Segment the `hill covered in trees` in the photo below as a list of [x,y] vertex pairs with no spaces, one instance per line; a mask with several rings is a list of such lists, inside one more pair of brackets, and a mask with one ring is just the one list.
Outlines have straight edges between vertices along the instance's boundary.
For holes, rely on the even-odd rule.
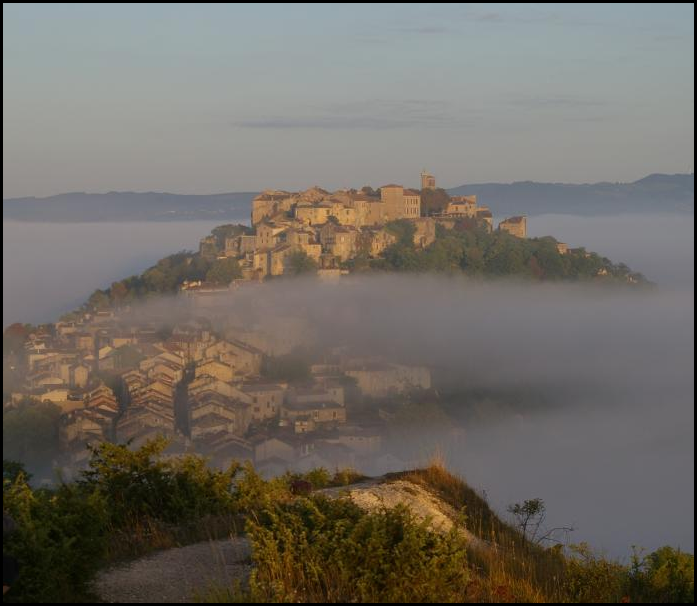
[[[474,221],[462,220],[451,230],[437,225],[435,241],[426,248],[419,248],[413,242],[414,227],[407,219],[389,223],[387,227],[398,239],[377,258],[371,258],[364,249],[343,265],[351,272],[360,273],[372,272],[457,273],[476,278],[517,278],[533,281],[595,281],[614,283],[648,284],[645,278],[622,263],[616,264],[607,258],[581,248],[561,254],[553,237],[523,239],[500,231],[489,232]],[[251,232],[247,226],[230,224],[217,227],[212,231],[216,244],[205,244],[215,249],[201,252],[182,251],[164,258],[141,274],[115,282],[108,288],[95,291],[85,304],[88,309],[103,309],[162,294],[174,294],[185,281],[206,281],[225,285],[242,275],[235,258],[216,258],[222,253],[225,238]],[[289,275],[312,274],[317,266],[301,252],[290,259]]]

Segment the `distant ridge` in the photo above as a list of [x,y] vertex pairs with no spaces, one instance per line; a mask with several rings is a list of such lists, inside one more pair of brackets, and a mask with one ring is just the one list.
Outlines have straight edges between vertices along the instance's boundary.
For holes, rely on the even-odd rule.
[[109,192],[105,194],[93,194],[81,192],[74,192],[42,198],[30,197],[3,199],[3,219],[39,222],[108,222],[131,221],[186,221],[197,220],[244,221],[248,219],[252,200],[257,193],[251,192],[228,193],[207,195],[185,195],[155,192]]
[[694,174],[652,174],[632,183],[617,183],[603,182],[590,184],[539,183],[528,181],[500,184],[492,183],[464,185],[446,190],[451,195],[475,195],[497,215],[525,214],[529,215],[553,213],[584,215],[661,212],[694,213]]
[[[480,203],[490,207],[496,216],[524,214],[529,216],[550,213],[582,215],[606,215],[628,213],[657,213],[664,212],[692,214],[694,210],[694,174],[652,174],[632,183],[617,183],[603,182],[591,184],[542,183],[527,181],[505,184],[491,183],[464,185],[447,190],[450,195],[478,195]],[[94,222],[218,220],[222,222],[248,222],[252,201],[258,192],[240,192],[203,195],[185,195],[155,192],[111,192],[104,194],[73,192],[42,198],[30,197],[3,199],[3,219],[38,222]]]

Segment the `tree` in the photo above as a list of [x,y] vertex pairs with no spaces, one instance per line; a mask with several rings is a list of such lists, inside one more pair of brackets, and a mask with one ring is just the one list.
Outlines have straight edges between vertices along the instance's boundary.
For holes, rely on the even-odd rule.
[[543,500],[539,498],[529,500],[525,500],[522,504],[516,503],[508,506],[507,511],[513,515],[516,520],[516,524],[524,536],[533,542],[546,515],[546,508]]
[[421,190],[421,216],[427,216],[445,211],[445,209],[450,201],[450,197],[444,189],[440,188],[434,189],[425,189]]
[[97,290],[88,298],[88,305],[92,310],[97,311],[101,310],[108,309],[110,302],[108,294],[102,290]]
[[408,220],[404,219],[399,219],[388,223],[385,225],[385,229],[397,237],[397,243],[409,247],[413,247],[413,238],[416,231],[416,228],[414,224]]
[[507,511],[513,515],[516,521],[517,526],[521,532],[530,542],[538,544],[548,541],[559,543],[555,538],[560,532],[566,535],[574,530],[572,527],[556,527],[548,530],[542,526],[546,517],[546,507],[544,501],[538,497],[534,499],[526,500],[521,504],[517,503],[508,506]]
[[237,259],[231,257],[224,259],[217,259],[212,265],[206,274],[206,281],[222,284],[229,284],[234,279],[242,278],[242,273]]
[[109,290],[109,295],[112,303],[116,305],[121,304],[125,300],[128,293],[128,289],[126,285],[122,282],[113,282]]
[[290,275],[296,276],[306,274],[316,273],[319,265],[303,251],[296,251],[289,255],[286,260],[286,267]]
[[216,227],[212,230],[211,234],[215,236],[218,249],[225,249],[225,242],[227,238],[232,238],[241,235],[247,235],[252,232],[251,228],[241,224],[227,224]]
[[61,410],[57,405],[25,397],[15,408],[3,413],[3,453],[4,457],[14,460],[20,461],[33,469],[39,466],[47,466],[58,453],[58,426]]

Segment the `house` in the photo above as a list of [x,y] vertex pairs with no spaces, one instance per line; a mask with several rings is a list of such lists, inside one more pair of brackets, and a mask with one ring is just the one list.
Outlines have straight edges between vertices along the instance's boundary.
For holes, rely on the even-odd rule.
[[230,339],[228,342],[228,350],[225,354],[221,355],[221,360],[230,365],[234,368],[235,375],[240,376],[256,376],[260,374],[263,356],[263,352],[259,349],[253,346],[236,339]]
[[277,418],[280,414],[280,408],[284,401],[286,390],[285,386],[278,384],[260,384],[249,383],[241,385],[240,389],[250,400],[252,412],[252,421],[259,422],[272,418]]
[[290,257],[294,251],[292,246],[288,244],[282,243],[271,249],[268,254],[268,269],[267,274],[274,276],[282,275],[285,270],[288,257]]
[[320,229],[320,241],[323,249],[343,262],[355,256],[357,252],[360,233],[355,227],[342,225],[337,225],[332,223],[328,223]]
[[499,223],[499,231],[505,231],[516,237],[522,238],[526,238],[526,216],[516,216],[506,219]]
[[254,457],[255,465],[257,465],[271,459],[280,459],[285,461],[291,463],[300,457],[305,456],[314,450],[314,441],[303,435],[298,435],[294,433],[291,427],[280,427],[271,433],[262,433],[254,435],[249,439],[254,449]]
[[157,401],[144,400],[138,405],[131,405],[117,423],[116,434],[119,443],[138,438],[141,444],[149,438],[160,434],[168,436],[174,435],[174,410],[161,405]]
[[476,218],[478,208],[477,205],[477,195],[472,195],[470,196],[452,196],[443,213],[446,216],[458,218],[461,217],[472,218]]
[[215,360],[203,360],[196,366],[195,373],[196,378],[204,376],[209,376],[224,382],[228,382],[232,380],[234,375],[234,370],[231,365]]
[[281,408],[281,418],[293,421],[298,418],[303,417],[309,417],[317,424],[338,424],[346,422],[346,409],[341,405],[334,402],[314,402],[312,403],[297,403],[293,404],[289,403],[284,404]]
[[321,385],[318,384],[304,387],[295,387],[289,390],[287,399],[290,404],[306,404],[328,402],[333,402],[343,407],[345,403],[343,386],[334,381]]
[[286,229],[286,227],[264,222],[257,226],[256,231],[256,248],[261,249],[269,249],[273,248],[281,242],[281,235]]
[[235,399],[229,398],[213,392],[203,392],[196,395],[190,405],[190,423],[192,438],[195,439],[203,434],[224,431],[234,435],[243,436],[246,432],[251,421],[250,404]]

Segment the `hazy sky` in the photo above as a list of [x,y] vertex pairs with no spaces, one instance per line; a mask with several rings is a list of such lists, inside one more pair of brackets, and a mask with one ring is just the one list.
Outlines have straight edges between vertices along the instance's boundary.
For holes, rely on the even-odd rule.
[[3,196],[48,195],[69,191],[152,190],[191,193],[256,190],[266,187],[303,188],[316,183],[328,187],[399,182],[416,187],[423,166],[434,172],[444,187],[483,181],[533,180],[579,182],[606,180],[632,181],[652,172],[686,172],[694,161],[694,4],[540,5],[197,5],[183,4],[65,5],[3,5]]

